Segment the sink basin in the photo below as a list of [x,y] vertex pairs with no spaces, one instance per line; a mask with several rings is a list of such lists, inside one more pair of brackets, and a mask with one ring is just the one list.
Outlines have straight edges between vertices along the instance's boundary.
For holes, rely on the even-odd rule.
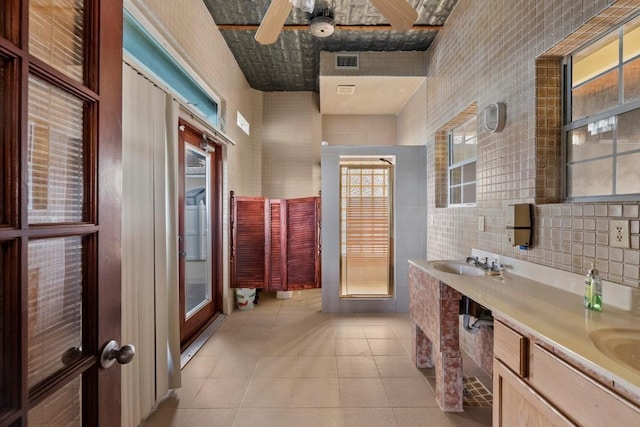
[[432,267],[438,270],[446,273],[462,275],[469,276],[484,276],[486,272],[469,264],[464,261],[446,260],[448,261],[438,261],[431,263]]
[[598,350],[611,359],[635,370],[640,372],[640,329],[609,328],[611,329],[601,329],[591,332],[590,337]]

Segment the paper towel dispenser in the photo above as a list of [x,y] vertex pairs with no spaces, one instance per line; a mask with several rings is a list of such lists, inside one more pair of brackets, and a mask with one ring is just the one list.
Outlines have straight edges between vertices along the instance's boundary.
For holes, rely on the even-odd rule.
[[507,206],[506,219],[506,232],[509,243],[513,246],[520,246],[529,247],[530,245],[532,223],[531,218],[531,204],[515,204]]

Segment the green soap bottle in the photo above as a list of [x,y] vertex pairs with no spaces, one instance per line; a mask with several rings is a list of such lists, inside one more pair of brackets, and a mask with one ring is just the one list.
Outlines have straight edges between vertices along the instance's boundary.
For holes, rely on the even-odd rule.
[[602,311],[602,283],[597,270],[595,268],[593,263],[591,263],[591,268],[589,269],[585,278],[584,303],[585,308],[597,311]]

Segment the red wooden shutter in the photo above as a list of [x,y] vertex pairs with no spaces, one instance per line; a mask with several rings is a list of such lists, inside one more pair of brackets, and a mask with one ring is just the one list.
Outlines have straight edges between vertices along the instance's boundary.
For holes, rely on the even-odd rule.
[[269,272],[267,289],[270,291],[281,291],[286,290],[286,246],[286,239],[284,235],[285,228],[283,222],[285,216],[283,206],[285,202],[281,200],[269,200],[270,210],[269,235],[267,240],[270,242],[270,251],[267,258],[268,263],[267,270]]
[[264,198],[232,196],[232,222],[231,226],[232,234],[231,267],[231,287],[264,288],[266,283],[266,259],[265,254],[267,245],[265,224],[269,215],[268,204]]
[[286,232],[287,264],[287,289],[315,288],[320,286],[319,261],[319,197],[310,197],[308,198],[286,200],[286,222],[287,228]]

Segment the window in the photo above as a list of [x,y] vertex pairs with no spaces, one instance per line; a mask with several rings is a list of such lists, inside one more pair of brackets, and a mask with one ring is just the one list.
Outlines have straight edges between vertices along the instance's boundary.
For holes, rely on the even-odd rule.
[[636,165],[640,164],[640,17],[629,22],[590,45],[573,54],[567,62],[565,81],[567,82],[565,118],[567,197],[572,198],[606,198],[622,199],[626,196],[640,194],[640,170]]
[[392,268],[393,257],[392,242],[393,235],[392,204],[392,183],[393,167],[388,159],[379,159],[387,164],[365,162],[341,163],[341,297],[390,297],[393,291]]
[[454,128],[449,133],[448,166],[448,187],[449,191],[448,202],[449,206],[456,206],[475,205],[476,201],[476,172],[477,150],[477,117],[474,115],[471,119],[460,125]]

